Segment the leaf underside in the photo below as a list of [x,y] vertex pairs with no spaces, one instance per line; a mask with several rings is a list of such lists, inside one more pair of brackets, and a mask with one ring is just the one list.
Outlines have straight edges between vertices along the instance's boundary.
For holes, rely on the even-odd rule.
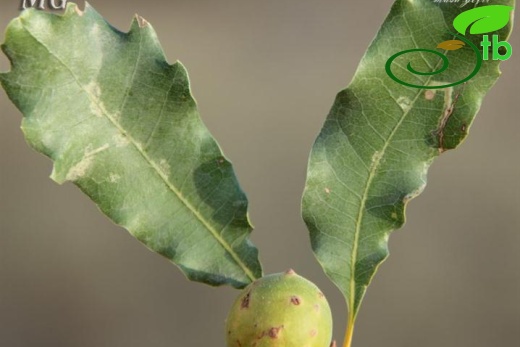
[[[458,146],[466,136],[483,98],[499,76],[498,62],[485,60],[479,73],[465,84],[443,89],[420,89],[407,87],[392,80],[385,71],[385,64],[388,58],[398,52],[416,48],[433,49],[441,42],[454,39],[452,23],[454,18],[466,9],[450,3],[439,4],[429,0],[397,0],[376,37],[366,52],[350,85],[338,94],[311,152],[302,204],[302,214],[310,233],[313,251],[326,273],[344,294],[350,311],[350,318],[355,319],[365,292],[378,267],[388,256],[388,238],[390,233],[404,224],[406,203],[422,192],[426,184],[427,171],[434,158],[444,151]],[[399,57],[393,62],[392,69],[400,79],[407,79],[413,84],[439,86],[462,80],[474,69],[476,60],[474,51],[467,47],[444,52],[450,61],[450,67],[439,75],[413,75],[405,68],[409,62],[415,70],[425,72],[438,71],[442,63],[438,56],[424,52],[413,52]],[[511,23],[498,32],[501,40],[505,40],[511,31]],[[478,46],[482,35],[466,36],[473,43]],[[513,1],[498,1],[505,5],[513,5]]]
[[152,250],[168,258],[180,268],[189,279],[213,285],[228,284],[238,288],[243,287],[262,274],[257,251],[248,238],[252,229],[247,214],[247,200],[240,188],[230,164],[202,122],[190,90],[187,72],[180,63],[168,64],[153,28],[142,18],[136,17],[128,33],[122,33],[113,28],[89,5],[81,12],[74,3],[69,3],[63,16],[28,9],[10,23],[2,49],[11,61],[12,70],[0,75],[2,84],[9,97],[24,115],[22,126],[27,141],[33,148],[51,158],[54,163],[51,178],[59,183],[71,181],[90,197],[107,216],[123,227]]

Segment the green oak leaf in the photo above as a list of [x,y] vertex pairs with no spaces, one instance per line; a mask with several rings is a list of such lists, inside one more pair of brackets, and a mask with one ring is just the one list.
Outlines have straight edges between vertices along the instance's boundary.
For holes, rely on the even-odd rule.
[[[454,39],[451,22],[463,9],[452,4],[441,4],[428,0],[397,0],[377,35],[364,56],[349,86],[338,94],[311,152],[302,202],[302,215],[310,232],[312,248],[324,271],[343,293],[349,307],[349,337],[363,297],[378,267],[388,257],[388,238],[390,233],[404,224],[406,204],[425,189],[428,169],[435,157],[444,151],[458,146],[465,138],[484,96],[499,77],[498,61],[483,61],[479,72],[466,83],[441,89],[433,88],[462,80],[474,70],[476,62],[474,49],[467,47],[446,52],[450,65],[441,75],[425,73],[438,71],[444,61],[435,53],[414,50],[434,47],[440,42]],[[393,64],[397,75],[414,79],[414,84],[433,87],[429,89],[411,88],[396,82],[384,71],[388,58],[406,49],[414,51],[395,59]],[[503,41],[512,29],[510,24],[498,33]],[[422,73],[413,76],[407,68],[407,63]],[[469,42],[476,46],[483,37],[472,36]],[[513,0],[505,0],[503,4],[512,4]]]
[[246,197],[240,188],[230,163],[224,158],[218,145],[200,119],[196,104],[191,94],[187,72],[181,63],[168,64],[153,28],[142,17],[136,17],[128,34],[113,29],[88,3],[83,13],[74,3],[69,3],[63,16],[28,9],[9,24],[3,50],[12,63],[12,71],[0,75],[1,82],[9,97],[24,115],[22,127],[27,141],[33,148],[55,161],[51,178],[59,183],[71,181],[90,197],[107,216],[123,227],[152,250],[168,258],[182,270],[189,279],[213,285],[228,284],[238,288],[243,287],[262,274],[257,252],[248,237],[252,229],[248,218]]
[[466,11],[458,15],[453,21],[453,25],[456,30],[463,35],[465,35],[467,28],[470,27],[470,34],[483,34],[492,32],[501,29],[507,25],[511,18],[511,12],[514,8],[512,6],[498,5],[489,5],[487,6],[477,7]]

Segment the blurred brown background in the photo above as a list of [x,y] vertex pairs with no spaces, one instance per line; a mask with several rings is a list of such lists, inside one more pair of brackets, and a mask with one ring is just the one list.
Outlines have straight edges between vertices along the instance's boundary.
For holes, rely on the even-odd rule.
[[[253,234],[267,273],[278,272],[290,267],[317,283],[327,294],[335,315],[335,338],[341,341],[345,323],[345,305],[339,292],[323,275],[310,250],[307,233],[299,212],[308,153],[337,92],[348,84],[361,57],[390,8],[392,0],[365,1],[237,0],[125,0],[109,1],[91,0],[91,4],[116,27],[126,31],[135,12],[145,17],[154,26],[170,61],[180,60],[188,67],[203,119],[234,164],[238,177],[250,200],[250,212],[256,228]],[[72,184],[60,186],[48,179],[52,162],[27,147],[19,129],[21,115],[1,91],[0,100],[0,347],[113,347],[224,346],[224,319],[237,292],[229,288],[212,288],[188,282],[176,267],[141,245],[120,228],[115,226]],[[520,219],[519,106],[520,53],[514,52],[512,58],[502,65],[503,76],[486,98],[468,139],[458,150],[445,153],[431,168],[427,190],[409,205],[407,225],[390,238],[391,257],[383,266],[370,287],[359,316],[353,346],[438,347],[463,347],[518,346],[520,335]],[[19,0],[0,0],[0,27],[5,28],[9,20],[18,14]],[[515,50],[520,50],[520,36],[518,32],[509,40]],[[2,54],[0,68],[7,71],[9,63]]]

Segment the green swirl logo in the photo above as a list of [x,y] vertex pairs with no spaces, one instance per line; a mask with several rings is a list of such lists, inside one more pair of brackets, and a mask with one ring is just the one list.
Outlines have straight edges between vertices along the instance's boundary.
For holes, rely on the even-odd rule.
[[[414,75],[423,76],[431,76],[440,74],[448,69],[450,65],[448,58],[445,54],[435,50],[429,49],[418,48],[401,51],[391,56],[387,61],[385,65],[385,69],[390,78],[403,85],[414,88],[427,89],[438,89],[451,87],[466,82],[475,76],[479,72],[484,60],[489,60],[489,48],[492,47],[492,56],[493,60],[506,60],[510,58],[512,54],[512,47],[507,41],[499,41],[499,35],[492,35],[492,40],[489,39],[489,35],[484,35],[480,44],[484,51],[481,53],[478,47],[465,37],[466,31],[470,27],[470,34],[483,34],[499,30],[506,26],[510,20],[510,13],[514,8],[510,6],[500,5],[490,5],[475,8],[461,13],[454,20],[453,25],[459,34],[451,34],[458,39],[445,41],[438,44],[436,48],[442,49],[446,52],[460,49],[468,45],[473,51],[475,55],[475,66],[469,75],[458,81],[441,85],[422,85],[409,83],[398,78],[392,71],[392,63],[399,57],[406,54],[419,52],[437,55],[441,59],[442,65],[437,69],[433,71],[419,71],[412,67],[411,63],[408,63],[406,67],[407,71]],[[505,48],[505,53],[499,52],[499,48]]]

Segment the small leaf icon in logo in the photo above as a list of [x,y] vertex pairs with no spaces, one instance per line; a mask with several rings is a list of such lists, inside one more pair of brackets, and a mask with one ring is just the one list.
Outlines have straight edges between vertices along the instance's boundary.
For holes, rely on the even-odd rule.
[[465,45],[466,44],[462,41],[458,40],[448,40],[438,44],[437,47],[438,48],[450,51],[457,50],[464,47]]
[[492,32],[500,29],[506,26],[510,20],[510,13],[514,8],[510,6],[502,5],[489,5],[471,9],[460,14],[454,19],[453,26],[461,34],[465,35],[467,29],[470,27],[470,34],[482,34]]

